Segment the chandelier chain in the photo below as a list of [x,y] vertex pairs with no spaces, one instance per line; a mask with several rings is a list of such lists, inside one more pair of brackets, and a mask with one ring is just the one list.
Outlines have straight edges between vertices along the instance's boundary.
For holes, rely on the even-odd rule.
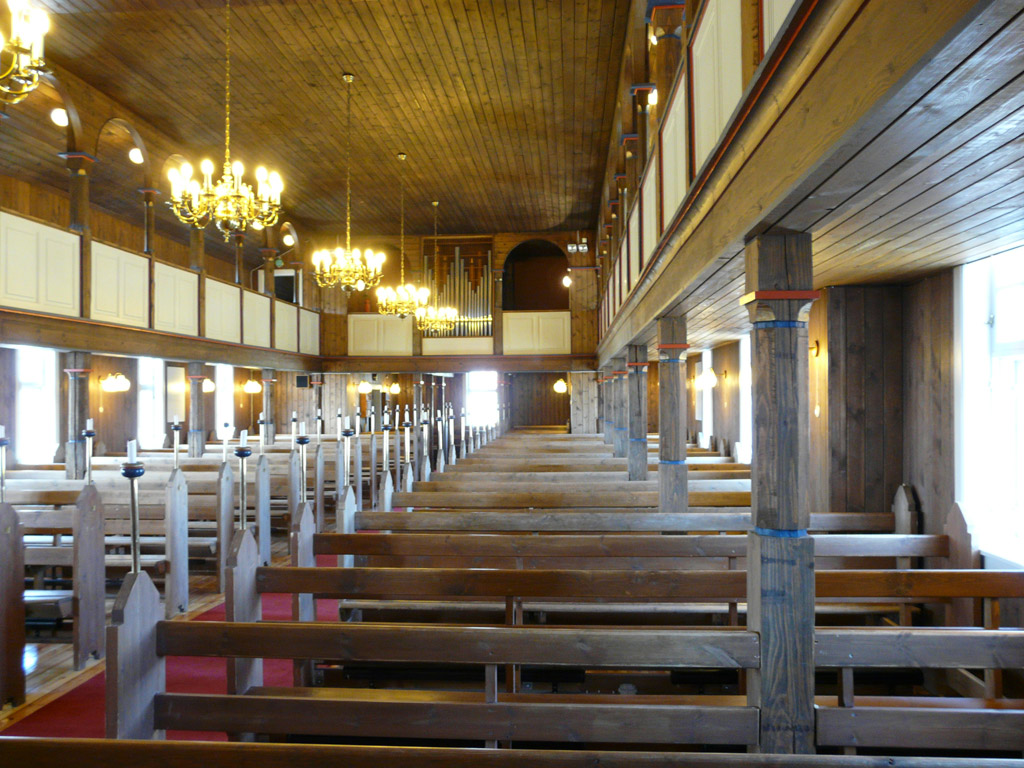
[[346,252],[351,254],[351,199],[350,188],[351,144],[352,140],[351,123],[351,91],[352,87],[350,79],[347,86],[346,109],[347,113],[346,124],[346,239]]
[[405,171],[404,154],[400,154],[401,163],[400,184],[400,285],[405,285],[404,271],[405,255],[405,242],[404,235],[405,231],[404,218],[405,182],[406,184]]
[[226,0],[225,9],[225,48],[226,52],[225,59],[225,166],[230,165],[230,104],[231,92],[230,88],[231,72],[231,4],[230,0]]

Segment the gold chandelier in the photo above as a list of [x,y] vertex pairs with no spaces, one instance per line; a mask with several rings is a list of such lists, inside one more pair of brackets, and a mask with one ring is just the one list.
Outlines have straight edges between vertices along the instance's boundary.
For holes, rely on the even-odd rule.
[[0,103],[12,105],[19,103],[38,86],[39,76],[46,71],[44,57],[44,38],[49,29],[49,18],[45,10],[30,6],[27,0],[7,0],[11,16],[11,37],[7,41],[0,33]]
[[212,220],[227,242],[234,235],[242,235],[250,225],[258,230],[277,223],[283,182],[279,174],[260,167],[256,169],[257,188],[255,192],[249,184],[243,181],[244,167],[240,161],[230,162],[230,60],[231,6],[228,0],[225,6],[225,156],[221,179],[213,181],[214,163],[206,158],[201,164],[202,182],[193,178],[193,169],[190,163],[184,162],[180,168],[173,168],[167,173],[171,183],[171,195],[168,203],[179,220],[201,230]]
[[[436,292],[433,306],[420,307],[416,309],[416,324],[419,331],[440,332],[452,330],[455,326],[458,315],[458,309],[449,306],[441,307],[437,306]],[[435,275],[438,268],[439,249],[438,238],[438,201],[433,201],[434,213],[434,263]]]
[[429,300],[430,292],[428,288],[405,283],[404,270],[405,257],[404,246],[404,192],[405,188],[404,163],[407,157],[405,153],[398,153],[397,157],[404,164],[401,179],[400,208],[401,213],[400,258],[400,282],[397,288],[387,287],[381,287],[377,289],[378,310],[380,314],[396,316],[402,318],[413,315],[421,308],[426,308]]
[[320,287],[331,287],[339,285],[346,291],[362,291],[376,286],[380,283],[385,256],[383,252],[374,253],[371,249],[361,250],[351,248],[351,204],[350,181],[351,137],[351,86],[355,76],[349,73],[343,73],[342,78],[347,85],[346,194],[346,243],[344,249],[339,247],[333,250],[324,249],[314,252],[312,256],[315,280]]

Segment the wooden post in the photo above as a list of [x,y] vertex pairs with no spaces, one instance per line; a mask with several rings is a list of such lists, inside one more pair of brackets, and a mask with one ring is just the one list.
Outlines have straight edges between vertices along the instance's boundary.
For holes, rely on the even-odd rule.
[[164,732],[155,728],[155,695],[166,692],[166,670],[164,657],[158,655],[156,626],[162,617],[159,595],[148,574],[144,571],[127,575],[114,603],[106,638],[109,657],[106,669],[106,738],[111,739],[163,739]]
[[627,398],[628,438],[627,451],[629,480],[646,480],[648,475],[647,414],[647,345],[629,345],[627,349]]
[[422,441],[422,429],[420,424],[423,400],[423,383],[421,378],[413,383],[413,407],[411,416],[412,430],[412,454],[410,458],[413,465],[414,474],[415,478],[421,478],[421,466],[423,450]]
[[613,455],[618,458],[624,458],[627,454],[628,435],[626,377],[626,358],[614,358],[612,362],[614,380],[612,384],[612,416],[614,433],[613,442]]
[[658,318],[658,339],[659,361],[658,375],[659,419],[659,512],[684,513],[688,511],[688,469],[686,463],[686,452],[687,396],[685,388],[686,372],[687,329],[685,316]]
[[276,438],[274,393],[276,370],[264,367],[261,371],[262,395],[262,410],[264,414],[264,446],[272,446]]
[[297,448],[289,452],[287,468],[288,512],[292,521],[297,516],[302,496],[302,467],[301,463],[300,450]]
[[611,367],[606,367],[601,370],[600,391],[601,425],[604,443],[614,447],[613,397],[613,380]]
[[25,677],[23,665],[25,634],[24,582],[25,578],[23,532],[17,513],[10,504],[0,504],[0,708],[10,701],[15,707],[25,702]]
[[260,565],[271,565],[271,490],[269,460],[265,454],[260,456],[256,463],[255,480],[255,519],[258,541],[258,555]]
[[67,439],[65,453],[65,470],[67,479],[84,479],[86,472],[86,443],[82,433],[85,428],[90,409],[89,398],[89,376],[91,372],[91,354],[83,352],[70,352],[65,355],[65,372],[68,376],[67,422]]
[[155,203],[156,197],[160,194],[158,189],[144,188],[139,190],[143,197],[144,215],[144,245],[143,249],[146,254],[151,256],[155,254],[156,217],[155,212]]
[[371,509],[378,509],[378,456],[377,452],[378,444],[376,432],[370,434],[369,439],[370,488],[370,495]]
[[[356,504],[355,495],[351,487],[344,487],[339,496],[336,506],[336,533],[347,534],[355,533],[355,526]],[[350,554],[338,555],[337,567],[352,567],[354,563],[354,555]]]
[[748,629],[760,633],[762,666],[748,672],[748,701],[761,709],[759,751],[767,753],[800,754],[814,752],[814,575],[813,540],[806,535],[809,521],[808,313],[816,294],[812,289],[811,235],[780,230],[760,235],[745,246],[746,294],[742,300],[753,324],[752,343],[754,414],[754,462],[752,474],[752,531],[748,536]]
[[223,593],[225,586],[224,580],[227,558],[233,536],[235,519],[234,488],[233,472],[229,463],[225,462],[220,465],[217,482],[217,533],[218,591]]
[[165,490],[165,556],[169,563],[169,574],[165,575],[164,597],[165,601],[165,614],[167,619],[187,612],[189,600],[188,561],[188,511],[187,486],[184,471],[179,468],[173,470]]
[[64,159],[69,173],[69,227],[80,234],[80,316],[87,318],[91,317],[92,293],[90,198],[90,178],[89,173],[96,158],[83,153],[63,153],[59,155]]
[[187,376],[189,380],[189,406],[188,457],[193,458],[202,458],[205,448],[206,436],[204,399],[202,389],[202,384],[205,377],[204,362],[188,362],[187,367]]
[[314,457],[314,499],[316,530],[318,532],[326,532],[325,521],[325,517],[326,513],[325,508],[324,487],[325,483],[325,464],[324,445],[321,443],[316,446]]
[[355,494],[357,509],[361,511],[363,507],[362,460],[362,435],[357,435],[352,438],[352,456],[353,460],[352,479],[352,484]]

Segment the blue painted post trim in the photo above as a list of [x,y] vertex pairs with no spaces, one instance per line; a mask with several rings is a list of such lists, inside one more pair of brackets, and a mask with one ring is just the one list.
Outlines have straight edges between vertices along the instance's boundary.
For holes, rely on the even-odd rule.
[[667,465],[686,465],[687,461],[685,459],[681,460],[660,460],[658,464]]
[[752,529],[757,535],[776,538],[800,538],[807,537],[808,533],[806,529],[789,530],[771,529],[755,527]]
[[775,328],[799,328],[807,326],[807,322],[801,321],[763,321],[753,323],[753,327],[756,329]]

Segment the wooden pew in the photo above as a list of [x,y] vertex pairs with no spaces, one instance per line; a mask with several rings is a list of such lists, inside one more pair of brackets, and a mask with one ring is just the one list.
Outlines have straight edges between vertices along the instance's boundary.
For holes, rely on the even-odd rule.
[[[393,502],[395,506],[422,509],[492,509],[496,508],[513,509],[610,509],[624,512],[644,508],[658,508],[658,491],[619,490],[611,490],[597,494],[551,491],[532,492],[472,491],[451,492],[395,493]],[[729,491],[725,492],[691,492],[689,496],[690,507],[730,508],[734,511],[750,507],[750,491]]]
[[[500,740],[544,741],[659,744],[706,743],[748,745],[756,741],[757,711],[732,698],[726,704],[714,697],[652,697],[550,696],[524,693],[500,694],[497,685],[497,665],[525,663],[549,666],[612,668],[745,668],[757,663],[757,634],[735,630],[660,630],[424,627],[405,629],[369,624],[161,622],[149,606],[156,592],[143,574],[121,590],[110,630],[111,645],[130,655],[139,674],[109,679],[111,736],[151,738],[165,727],[244,732],[259,718],[261,732],[371,738],[463,739],[493,742]],[[259,658],[287,658],[311,661],[326,658],[342,662],[449,663],[454,653],[460,662],[486,668],[486,683],[482,691],[411,692],[353,689],[263,688]],[[228,686],[249,695],[201,696],[164,693],[160,672],[165,654],[257,659],[246,671],[245,682]],[[236,538],[234,585],[243,594],[251,594],[255,581],[246,588],[240,583],[257,575],[253,538],[244,532]],[[149,712],[148,718],[119,718],[120,712]],[[240,601],[234,600],[231,613],[238,617]]]
[[37,768],[66,768],[69,755],[73,755],[77,768],[108,768],[112,765],[130,765],[134,768],[238,768],[280,768],[283,764],[298,768],[325,768],[332,765],[348,768],[549,768],[1020,768],[1020,761],[1002,758],[910,757],[877,757],[830,755],[779,755],[732,753],[615,751],[606,750],[472,749],[445,747],[399,747],[209,742],[6,737],[0,734],[0,763]]
[[[72,619],[73,665],[76,670],[81,670],[89,659],[98,659],[104,657],[105,581],[103,530],[103,506],[96,488],[85,487],[71,505],[58,509],[17,510],[13,512],[18,522],[2,539],[7,550],[0,552],[0,560],[24,566],[20,573],[12,572],[6,575],[7,583],[2,590],[4,601],[19,601],[40,606],[57,606],[54,615],[65,616]],[[72,569],[72,590],[34,590],[22,592],[25,576],[24,567],[62,567]],[[24,644],[23,627],[20,646],[16,645],[16,632],[10,632],[11,648],[4,648],[5,654],[17,655],[19,666]],[[48,540],[48,545],[41,542],[26,546],[25,534],[40,534]],[[13,617],[20,612],[7,606],[2,613]],[[66,545],[56,541],[65,534],[70,535]],[[5,525],[10,526],[13,518],[8,511]]]

